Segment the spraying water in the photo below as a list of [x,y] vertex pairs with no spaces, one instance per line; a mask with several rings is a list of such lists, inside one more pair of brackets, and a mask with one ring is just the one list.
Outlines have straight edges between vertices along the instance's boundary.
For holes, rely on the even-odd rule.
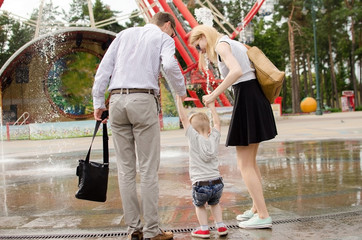
[[[0,105],[0,134],[1,148],[2,150],[3,143],[2,145],[3,139],[3,117],[2,112],[2,108]],[[3,156],[3,152],[1,149],[1,156]]]
[[2,107],[0,106],[0,145],[0,157],[2,177],[3,187],[3,201],[4,209],[3,209],[5,217],[6,216],[8,216],[7,200],[6,187],[5,169],[4,158],[3,139],[3,120]]
[[[197,21],[203,23],[201,24],[207,25],[212,27],[213,25],[213,20],[214,18],[212,12],[209,8],[204,7],[202,8],[195,9],[195,14]],[[205,70],[206,72],[206,85],[207,83],[206,89],[206,93],[209,94],[212,92],[212,88],[210,83],[210,79],[209,66],[210,62],[208,58],[206,53],[205,52],[204,57],[206,64]],[[209,119],[212,119],[211,112],[209,109],[207,112]],[[210,121],[211,126],[212,126],[212,122]]]

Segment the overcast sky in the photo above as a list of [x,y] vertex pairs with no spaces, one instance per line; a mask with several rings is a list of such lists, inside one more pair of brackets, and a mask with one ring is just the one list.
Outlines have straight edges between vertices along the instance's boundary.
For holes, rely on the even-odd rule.
[[[5,10],[25,18],[29,18],[31,14],[35,8],[39,8],[41,0],[4,0],[2,7],[1,5],[1,10]],[[135,0],[102,0],[103,3],[110,6],[111,10],[116,11],[120,11],[122,15],[133,12],[131,11],[137,9],[138,11],[138,7]],[[59,7],[67,11],[72,0],[44,0],[44,4],[45,3],[52,1],[54,5]],[[92,0],[93,4],[96,1]]]

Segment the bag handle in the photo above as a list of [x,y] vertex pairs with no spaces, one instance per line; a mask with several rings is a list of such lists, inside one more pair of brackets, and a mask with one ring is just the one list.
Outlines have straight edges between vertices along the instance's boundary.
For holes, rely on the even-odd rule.
[[[108,168],[109,162],[109,157],[108,142],[108,138],[107,125],[105,122],[103,125],[103,164],[107,166]],[[94,131],[92,140],[86,157],[85,162],[88,163],[89,163],[90,156],[92,145],[99,128],[102,121],[96,121],[96,125]],[[103,120],[107,118],[108,116],[108,109],[107,111],[103,111],[101,118]]]
[[244,43],[243,44],[248,50],[252,47]]

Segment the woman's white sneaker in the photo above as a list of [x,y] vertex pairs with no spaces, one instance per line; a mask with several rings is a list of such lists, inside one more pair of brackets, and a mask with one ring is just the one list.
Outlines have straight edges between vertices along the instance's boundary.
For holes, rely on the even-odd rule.
[[241,221],[246,221],[252,218],[254,215],[253,211],[251,209],[246,211],[243,214],[237,215],[236,220]]
[[251,229],[269,228],[273,227],[272,226],[272,218],[270,217],[263,219],[259,218],[259,217],[256,213],[255,216],[250,219],[246,221],[240,222],[239,225],[240,228]]

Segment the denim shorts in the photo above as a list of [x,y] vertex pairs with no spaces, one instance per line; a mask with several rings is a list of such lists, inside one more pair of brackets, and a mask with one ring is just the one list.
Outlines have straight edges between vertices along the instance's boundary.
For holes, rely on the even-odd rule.
[[192,195],[193,197],[193,204],[198,207],[204,206],[207,201],[208,205],[217,205],[222,195],[224,184],[220,183],[218,184],[203,186],[197,186],[193,185]]

